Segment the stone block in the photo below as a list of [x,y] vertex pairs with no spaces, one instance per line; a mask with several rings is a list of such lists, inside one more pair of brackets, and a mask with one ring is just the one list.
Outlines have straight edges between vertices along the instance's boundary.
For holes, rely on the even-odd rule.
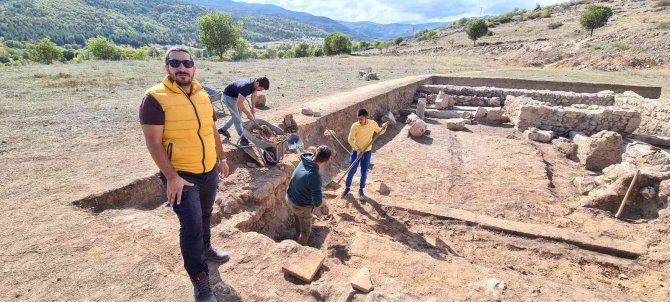
[[447,119],[445,123],[448,129],[454,131],[460,131],[465,129],[466,122],[465,119],[459,118],[455,118],[451,119]]
[[364,268],[359,269],[353,277],[351,281],[351,286],[355,289],[360,291],[364,293],[368,293],[374,289],[374,287],[372,283],[369,269],[366,267],[362,267]]
[[289,259],[286,264],[282,267],[282,271],[305,282],[310,283],[323,264],[325,257],[319,250],[309,248],[309,250],[301,254],[297,254]]
[[615,132],[609,131],[602,131],[586,139],[579,139],[577,143],[578,145],[578,157],[581,163],[589,170],[599,172],[603,169],[611,165],[619,163],[622,161],[622,156],[625,151],[625,147],[621,135]]

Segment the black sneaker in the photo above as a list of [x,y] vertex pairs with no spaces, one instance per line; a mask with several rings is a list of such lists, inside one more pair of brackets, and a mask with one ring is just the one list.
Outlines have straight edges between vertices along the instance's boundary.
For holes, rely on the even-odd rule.
[[345,188],[343,192],[341,194],[341,198],[345,198],[348,193],[350,192],[350,188]]
[[196,302],[217,302],[211,290],[209,283],[209,276],[204,272],[202,272],[192,279],[192,283],[194,288],[194,297]]
[[250,142],[245,138],[247,137],[242,137],[239,142],[240,146],[246,146],[250,145]]
[[364,199],[366,197],[364,193],[363,189],[359,189],[358,194],[358,195],[360,199]]
[[229,259],[229,255],[228,253],[216,250],[211,247],[205,251],[205,258],[206,260],[220,263],[224,263],[228,261]]
[[231,137],[230,133],[226,130],[222,128],[220,128],[219,130],[218,128],[218,133],[222,135],[227,138],[230,138]]

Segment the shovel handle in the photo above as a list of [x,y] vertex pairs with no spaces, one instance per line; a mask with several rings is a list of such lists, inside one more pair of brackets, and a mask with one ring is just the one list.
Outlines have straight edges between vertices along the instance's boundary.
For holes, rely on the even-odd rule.
[[[365,151],[364,152],[360,152],[357,154],[357,158],[352,162],[346,171],[343,175],[338,181],[337,183],[339,184],[350,171],[360,160],[365,152]],[[365,148],[362,150],[367,150],[372,144],[379,136],[380,135],[376,135],[365,147]]]

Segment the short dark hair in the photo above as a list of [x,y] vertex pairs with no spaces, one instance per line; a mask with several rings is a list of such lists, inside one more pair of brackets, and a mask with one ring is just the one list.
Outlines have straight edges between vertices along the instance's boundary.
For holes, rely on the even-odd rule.
[[264,76],[256,79],[256,82],[262,87],[266,90],[268,90],[270,87],[270,83],[268,78]]
[[316,155],[314,159],[315,162],[320,163],[325,162],[329,160],[332,154],[332,153],[331,149],[327,146],[326,145],[322,145],[316,148]]
[[367,110],[365,109],[359,109],[357,113],[358,118],[359,117],[363,116],[367,117],[369,114]]
[[184,46],[175,46],[170,48],[166,51],[165,58],[165,64],[168,64],[169,57],[170,53],[175,52],[184,52],[188,54],[190,56],[191,60],[193,60],[193,56],[191,52]]

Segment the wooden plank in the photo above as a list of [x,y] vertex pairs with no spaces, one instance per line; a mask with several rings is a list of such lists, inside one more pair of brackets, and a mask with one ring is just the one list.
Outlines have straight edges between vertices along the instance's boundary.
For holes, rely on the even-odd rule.
[[478,214],[463,210],[428,204],[415,204],[409,205],[397,203],[390,205],[386,201],[384,204],[396,209],[407,211],[413,214],[423,216],[429,215],[447,219],[457,220],[475,224],[485,229],[503,232],[529,238],[541,238],[571,244],[584,249],[610,255],[631,259],[636,259],[640,256],[647,253],[647,249],[643,245],[638,242],[629,242],[603,237],[593,236],[567,229],[558,228],[548,225],[523,223],[523,222],[505,220]]

